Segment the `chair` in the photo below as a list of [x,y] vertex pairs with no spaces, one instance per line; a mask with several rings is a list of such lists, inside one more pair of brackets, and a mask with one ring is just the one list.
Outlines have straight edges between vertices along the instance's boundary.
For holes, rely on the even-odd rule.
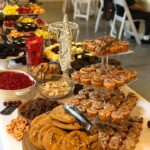
[[[90,8],[91,0],[75,0],[74,5],[74,19],[76,19],[76,17],[83,18],[84,18],[88,21],[89,20]],[[84,14],[82,14],[81,10],[82,12],[81,7],[82,9],[82,4],[86,4],[87,8],[86,6],[86,13]]]
[[131,33],[131,31],[127,32],[131,34],[132,32],[132,36],[133,34],[135,38],[137,43],[140,44],[141,44],[140,35],[139,35],[135,26],[134,21],[138,21],[143,24],[143,20],[133,20],[131,15],[130,12],[130,11],[125,0],[114,0],[115,7],[117,5],[118,5],[124,8],[124,12],[123,16],[119,16],[117,13],[117,11],[116,9],[115,13],[113,21],[111,28],[110,35],[115,36],[114,33],[114,32],[116,21],[119,21],[121,24],[118,37],[120,39],[122,36],[123,30],[125,26],[126,20],[128,23],[128,24],[130,27],[132,31]]
[[100,4],[100,8],[99,8],[97,17],[95,27],[95,32],[97,32],[100,20],[103,14],[103,10],[102,10],[104,6],[104,0],[99,0],[101,5]]

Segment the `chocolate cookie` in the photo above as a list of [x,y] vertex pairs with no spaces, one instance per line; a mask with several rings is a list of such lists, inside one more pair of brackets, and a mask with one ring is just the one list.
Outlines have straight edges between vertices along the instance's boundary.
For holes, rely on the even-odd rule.
[[61,147],[61,143],[64,136],[68,134],[64,131],[58,128],[54,127],[50,128],[49,128],[45,134],[43,138],[42,143],[45,149],[48,150],[59,150],[57,149]]
[[66,112],[65,111],[63,107],[63,105],[61,105],[57,107],[52,110],[50,114],[50,117],[55,120],[65,123],[69,123],[67,124],[71,123],[74,123],[75,122],[75,118],[74,117],[70,115]]
[[71,124],[60,122],[62,121],[58,121],[54,119],[52,119],[52,123],[53,125],[62,129],[71,130],[77,130],[82,128],[82,126],[77,122],[69,123]]
[[[43,124],[48,121],[49,122],[51,122],[51,120],[49,116],[48,117],[49,112],[47,113],[45,113],[41,115],[36,117],[31,123],[31,128],[34,124],[35,125],[38,123]],[[42,120],[42,121],[41,122],[41,120]]]
[[62,145],[61,149],[64,150],[80,150],[78,149],[83,150],[87,150],[88,148],[88,136],[83,132],[78,131],[74,131],[72,132],[71,132],[68,134],[63,138]]
[[49,128],[53,127],[53,125],[51,124],[47,124],[43,126],[40,130],[38,136],[38,141],[40,145],[42,145],[42,141],[44,136],[45,136],[45,134]]
[[38,136],[40,132],[40,131],[43,127],[44,126],[48,124],[49,125],[51,125],[51,121],[50,117],[46,114],[43,114],[39,116],[34,119],[31,124],[29,132],[29,140],[30,140],[32,144],[41,149],[42,149],[42,146],[40,141],[39,143]]

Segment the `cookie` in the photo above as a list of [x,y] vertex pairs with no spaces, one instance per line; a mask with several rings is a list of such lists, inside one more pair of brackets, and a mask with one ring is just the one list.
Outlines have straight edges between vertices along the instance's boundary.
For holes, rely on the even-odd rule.
[[69,123],[67,124],[75,122],[75,118],[74,117],[70,115],[66,112],[65,111],[63,107],[63,105],[61,105],[55,108],[51,111],[50,116],[51,118],[59,121],[65,123]]
[[38,125],[34,125],[34,126],[30,128],[29,132],[29,136],[28,137],[31,143],[37,147],[41,149],[42,149],[42,147],[41,143],[39,143],[38,139],[38,135],[40,131],[40,129],[44,126],[40,124],[36,124]]
[[52,124],[57,127],[62,129],[71,130],[77,130],[82,128],[82,126],[77,122],[76,122],[69,124],[68,123],[66,124],[62,122],[52,119]]
[[96,142],[90,144],[89,149],[92,150],[98,150],[98,141],[94,141]]
[[48,129],[44,136],[42,141],[43,147],[47,150],[59,150],[57,149],[61,147],[61,143],[64,136],[68,134],[64,131],[60,129],[55,127],[52,127]]
[[53,127],[53,125],[51,124],[47,124],[43,126],[40,130],[38,136],[38,141],[40,145],[42,145],[42,141],[44,136],[45,136],[45,134],[49,128]]
[[44,113],[44,114],[38,116],[32,120],[31,125],[31,126],[35,125],[40,122],[44,122],[40,120],[42,120],[45,119],[43,120],[50,118],[49,115],[48,117],[49,111],[48,113]]
[[39,142],[38,137],[38,136],[40,132],[40,131],[43,127],[44,126],[48,124],[50,124],[48,125],[52,124],[50,117],[49,118],[48,114],[44,113],[46,114],[43,114],[35,118],[31,123],[30,129],[29,132],[29,139],[32,144],[41,149],[42,147],[41,142]]
[[62,143],[61,150],[80,150],[78,149],[83,150],[87,150],[88,148],[88,136],[83,132],[77,131],[73,131],[71,132],[64,137]]
[[92,143],[98,140],[98,134],[94,134],[89,136],[88,135],[89,141],[89,143]]

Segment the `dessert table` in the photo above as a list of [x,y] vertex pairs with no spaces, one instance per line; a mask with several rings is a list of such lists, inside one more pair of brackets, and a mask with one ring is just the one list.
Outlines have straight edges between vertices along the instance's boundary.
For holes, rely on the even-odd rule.
[[[125,86],[121,88],[122,91],[127,94],[127,93],[132,92],[136,93],[139,98],[139,100],[136,106],[132,112],[131,115],[136,116],[142,117],[144,118],[143,129],[141,132],[140,140],[138,144],[136,145],[136,149],[134,150],[150,150],[150,144],[149,140],[150,136],[150,130],[147,126],[147,121],[150,120],[150,103],[137,93],[128,86]],[[0,115],[0,150],[23,150],[22,143],[21,141],[17,141],[10,136],[7,132],[6,129],[6,125],[13,119],[17,118],[18,114],[18,110],[16,109],[12,114],[7,116],[8,115]],[[17,66],[14,62],[10,64],[10,65],[12,69],[19,69],[25,71],[26,71],[26,66],[24,66],[17,64]],[[2,100],[0,100],[0,110],[2,110],[4,108]],[[38,95],[38,92],[37,93]]]

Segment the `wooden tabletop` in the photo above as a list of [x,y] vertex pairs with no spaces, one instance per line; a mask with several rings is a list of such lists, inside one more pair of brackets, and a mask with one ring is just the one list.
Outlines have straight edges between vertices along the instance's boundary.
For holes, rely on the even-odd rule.
[[130,9],[134,10],[138,10],[146,12],[149,12],[150,14],[150,3],[142,1],[138,1],[137,3],[136,1],[136,4],[132,6],[130,6]]

